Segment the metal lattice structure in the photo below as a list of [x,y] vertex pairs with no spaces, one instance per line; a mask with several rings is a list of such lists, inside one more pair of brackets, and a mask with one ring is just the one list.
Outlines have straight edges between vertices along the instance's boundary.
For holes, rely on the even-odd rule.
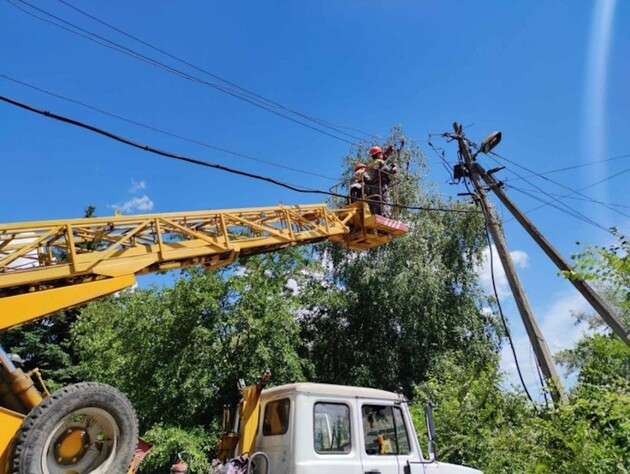
[[229,264],[237,257],[271,252],[286,247],[324,241],[337,242],[349,248],[362,250],[378,246],[407,231],[406,225],[380,216],[371,216],[364,203],[356,203],[340,209],[331,210],[325,205],[283,206],[227,210],[59,220],[0,225],[0,330],[5,329],[114,292],[134,284],[136,275],[186,267],[197,264],[213,269]]

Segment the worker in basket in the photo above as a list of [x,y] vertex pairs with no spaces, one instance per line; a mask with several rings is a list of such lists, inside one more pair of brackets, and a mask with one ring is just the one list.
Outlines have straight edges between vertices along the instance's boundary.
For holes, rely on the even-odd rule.
[[394,150],[394,146],[390,145],[384,150],[379,146],[370,147],[369,154],[373,160],[372,164],[366,173],[367,193],[370,204],[370,209],[373,214],[378,214],[388,218],[392,218],[392,202],[389,187],[391,179],[397,172],[397,165],[387,163],[387,159]]
[[369,177],[367,173],[368,167],[365,163],[359,163],[355,165],[354,174],[350,182],[349,190],[351,201],[354,202],[365,199],[366,195],[366,187],[369,182]]

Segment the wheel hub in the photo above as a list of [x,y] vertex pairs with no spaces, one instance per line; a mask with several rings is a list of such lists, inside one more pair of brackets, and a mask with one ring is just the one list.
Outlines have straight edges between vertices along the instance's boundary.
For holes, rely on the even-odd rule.
[[57,463],[63,466],[67,466],[72,464],[76,464],[86,453],[90,443],[90,437],[85,429],[76,427],[74,428],[70,428],[60,435],[55,442],[53,450],[55,459]]
[[117,424],[111,416],[106,411],[99,408],[89,407],[69,413],[57,426],[50,435],[45,446],[46,457],[42,459],[42,468],[43,474],[77,474],[81,473],[100,474],[106,474],[115,454],[119,435]]

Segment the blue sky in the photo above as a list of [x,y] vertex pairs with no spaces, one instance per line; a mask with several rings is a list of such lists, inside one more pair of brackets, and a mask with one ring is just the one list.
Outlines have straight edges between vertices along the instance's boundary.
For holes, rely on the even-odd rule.
[[[496,152],[539,173],[630,153],[626,139],[630,113],[629,75],[630,29],[630,4],[608,0],[559,2],[527,1],[367,1],[170,2],[155,0],[94,2],[67,0],[88,13],[223,78],[296,110],[383,136],[398,123],[410,137],[425,141],[429,132],[450,131],[453,120],[468,125],[467,136],[478,142],[494,129],[503,131],[503,140]],[[339,175],[348,144],[283,119],[199,83],[191,82],[32,18],[7,2],[0,2],[0,73],[73,99],[202,142],[333,178]],[[155,212],[319,202],[318,196],[301,195],[266,184],[154,156],[0,103],[2,129],[1,222],[78,217],[87,203],[96,206],[101,216],[123,206],[130,212]],[[586,306],[515,222],[506,217],[505,231],[532,304],[553,351],[571,344],[580,333],[572,326],[569,312]],[[122,122],[0,78],[3,95],[82,120],[144,143],[309,187],[328,189],[335,181],[298,173],[222,153]],[[548,206],[529,214],[531,218],[565,256],[577,250],[575,240],[607,244],[608,233]],[[626,157],[548,176],[574,190],[628,169],[630,159]],[[59,1],[28,0],[32,5],[154,57],[154,52],[86,18]],[[628,232],[630,208],[614,207],[619,213],[588,201],[568,199],[564,202],[606,228],[615,225]],[[626,173],[583,191],[595,199],[629,207]],[[531,373],[532,359],[518,315],[505,288],[503,295],[525,370]],[[422,146],[431,164],[430,177],[450,196],[464,189],[446,184],[449,176],[426,145]],[[509,163],[500,176],[519,189],[535,189],[511,173],[530,174]],[[514,189],[507,191],[525,211],[541,204]],[[550,193],[570,192],[555,184],[532,176],[529,181]],[[448,161],[455,161],[455,145],[446,146]],[[487,168],[497,165],[492,159],[482,158]]]

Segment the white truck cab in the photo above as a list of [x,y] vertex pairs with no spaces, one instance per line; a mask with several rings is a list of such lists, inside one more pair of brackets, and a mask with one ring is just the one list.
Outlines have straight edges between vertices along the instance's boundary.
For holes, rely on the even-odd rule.
[[[308,383],[296,383],[263,390],[260,394],[260,417],[256,434],[255,451],[265,453],[251,456],[257,473],[280,474],[473,474],[481,472],[471,468],[438,462],[433,454],[424,457],[421,451],[406,400],[402,395],[377,389]],[[433,432],[431,414],[429,431]]]

